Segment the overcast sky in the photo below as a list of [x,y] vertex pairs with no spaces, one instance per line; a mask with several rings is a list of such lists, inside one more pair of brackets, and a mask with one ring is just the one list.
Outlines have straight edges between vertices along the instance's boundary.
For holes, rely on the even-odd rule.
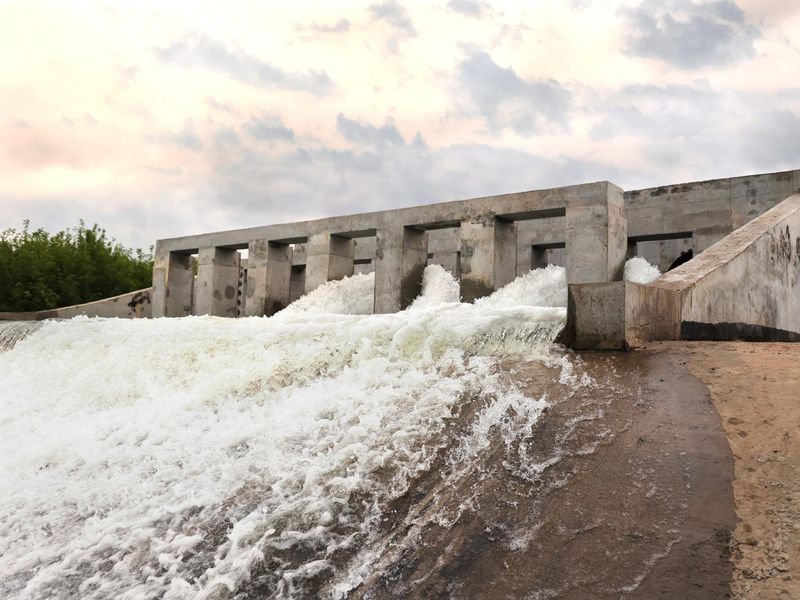
[[627,189],[691,180],[800,168],[800,3],[796,0],[689,1],[540,0],[489,3],[478,0],[339,2],[49,2],[0,0],[0,229],[20,226],[23,219],[52,231],[85,221],[99,223],[124,244],[147,247],[157,238],[607,179]]

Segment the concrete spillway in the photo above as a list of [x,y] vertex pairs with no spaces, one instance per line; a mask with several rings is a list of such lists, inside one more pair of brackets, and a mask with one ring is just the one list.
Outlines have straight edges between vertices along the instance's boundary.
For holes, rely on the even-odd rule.
[[733,458],[705,386],[692,375],[685,351],[576,355],[551,343],[565,322],[567,291],[563,268],[534,271],[475,304],[458,302],[458,283],[440,267],[427,268],[422,295],[404,311],[376,316],[370,313],[369,274],[320,286],[302,303],[271,318],[79,319],[28,325],[0,355],[0,596],[7,598],[363,598],[430,597],[591,599],[673,597],[705,599],[724,597],[735,571],[728,554],[736,521],[732,494]]

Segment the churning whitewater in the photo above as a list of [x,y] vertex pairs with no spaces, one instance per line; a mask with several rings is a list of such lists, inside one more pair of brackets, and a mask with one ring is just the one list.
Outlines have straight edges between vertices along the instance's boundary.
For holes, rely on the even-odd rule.
[[[445,451],[449,467],[441,472],[442,482],[481,453],[488,432],[495,429],[511,443],[516,436],[527,435],[547,404],[547,397],[526,398],[497,368],[504,358],[546,359],[566,316],[565,270],[556,266],[530,272],[476,304],[459,303],[458,283],[439,266],[427,267],[421,295],[409,308],[396,314],[371,315],[373,275],[359,275],[323,286],[271,318],[233,319],[205,317],[147,320],[85,319],[49,321],[15,336],[0,357],[0,598],[194,598],[343,597],[360,583],[383,551],[380,530],[388,503],[406,493],[416,476],[428,470],[435,457]],[[466,428],[448,427],[467,402],[475,409]],[[572,377],[570,362],[563,363],[562,377]]]

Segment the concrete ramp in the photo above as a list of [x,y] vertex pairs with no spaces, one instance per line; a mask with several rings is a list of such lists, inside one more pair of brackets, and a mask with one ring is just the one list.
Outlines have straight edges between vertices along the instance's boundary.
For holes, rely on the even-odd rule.
[[664,275],[649,286],[677,295],[680,340],[721,340],[800,341],[800,194],[794,194],[760,216],[728,235],[691,261]]

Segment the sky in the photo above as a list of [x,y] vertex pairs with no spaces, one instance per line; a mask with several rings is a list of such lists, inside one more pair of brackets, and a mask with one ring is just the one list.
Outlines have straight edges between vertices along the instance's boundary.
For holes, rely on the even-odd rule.
[[800,168],[800,3],[796,0],[653,0],[425,1],[167,2],[0,1],[0,229],[21,227],[24,219],[51,232],[84,222],[99,224],[124,245],[147,248],[160,238],[602,180],[630,189],[695,180]]

